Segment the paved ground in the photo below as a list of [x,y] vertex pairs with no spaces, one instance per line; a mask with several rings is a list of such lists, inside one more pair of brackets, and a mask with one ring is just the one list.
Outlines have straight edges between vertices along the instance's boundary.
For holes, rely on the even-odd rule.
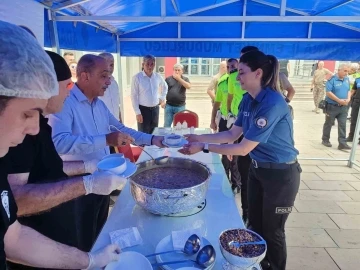
[[[311,102],[292,102],[295,112],[295,118],[294,122],[296,147],[300,152],[299,158],[303,169],[300,190],[295,203],[294,211],[289,217],[286,230],[288,249],[288,265],[287,270],[317,270],[321,269],[331,270],[335,269],[348,270],[360,269],[360,167],[349,168],[346,161],[334,161],[334,159],[348,159],[350,152],[337,150],[337,124],[333,127],[331,136],[332,148],[327,148],[321,145],[321,137],[324,115],[311,112],[313,107]],[[201,127],[209,127],[211,106],[208,100],[188,102],[187,108],[198,113]],[[132,117],[131,102],[127,101],[125,105],[127,114],[125,121],[127,125],[135,127],[135,117]],[[163,123],[163,109],[160,117],[161,121],[160,127]],[[307,160],[310,158],[318,158],[318,160]],[[356,155],[357,160],[360,160],[360,155]],[[241,202],[239,197],[236,202]]]

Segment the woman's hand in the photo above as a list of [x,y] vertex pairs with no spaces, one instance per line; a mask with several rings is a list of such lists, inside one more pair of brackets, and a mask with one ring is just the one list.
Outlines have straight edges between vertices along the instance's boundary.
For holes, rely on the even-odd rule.
[[191,142],[193,143],[186,144],[182,147],[184,148],[178,150],[178,152],[179,152],[185,155],[192,155],[202,151],[204,148],[204,143],[195,142]]
[[193,134],[188,134],[184,135],[185,139],[190,143],[194,142],[198,142],[199,141],[198,138],[199,135]]

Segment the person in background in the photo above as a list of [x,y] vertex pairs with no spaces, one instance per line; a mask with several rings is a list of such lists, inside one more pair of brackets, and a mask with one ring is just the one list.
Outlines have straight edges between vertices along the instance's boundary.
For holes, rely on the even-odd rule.
[[311,88],[313,89],[313,94],[315,109],[311,111],[318,113],[317,114],[321,113],[318,107],[320,102],[324,98],[325,94],[325,88],[326,76],[329,75],[333,76],[333,73],[324,67],[324,63],[325,62],[321,61],[318,63],[318,67],[315,71],[313,77]]
[[[246,91],[242,88],[240,83],[237,79],[239,73],[238,67],[230,72],[228,81],[229,87],[229,92],[227,100],[228,109],[229,111],[227,119],[228,125],[226,126],[230,129],[232,125],[235,121],[238,114],[240,104]],[[242,214],[243,221],[246,225],[248,221],[248,198],[247,191],[249,170],[251,162],[250,156],[248,155],[243,156],[239,155],[237,159],[238,170],[240,174],[241,186],[237,186],[237,191],[240,187],[241,196]],[[240,56],[252,51],[258,51],[258,48],[254,46],[244,46],[240,52]],[[236,143],[240,143],[243,139],[243,135],[242,135]],[[228,157],[231,159],[234,157],[230,156]]]
[[77,81],[76,71],[77,67],[77,62],[75,61],[71,61],[68,65],[70,69],[71,73],[71,81],[74,83],[78,82]]
[[[350,119],[351,121],[349,134],[346,140],[348,142],[353,142],[355,130],[359,112],[360,104],[360,73],[358,72],[359,66],[359,65],[355,63],[356,65],[352,64],[351,67],[352,73],[349,77],[350,81],[351,86],[352,84],[351,93],[351,117]],[[353,78],[355,80],[352,82]]]
[[288,104],[292,118],[293,120],[294,118],[294,112],[292,106],[289,104],[293,98],[295,94],[295,90],[290,82],[284,73],[280,72],[279,75],[279,84],[280,90],[282,93],[285,99],[285,100]]
[[214,76],[213,77],[209,85],[207,91],[207,93],[210,97],[213,104],[214,102],[215,96],[219,78],[225,74],[226,74],[227,70],[227,63],[226,61],[222,61],[219,66],[219,72]]
[[[356,79],[356,78],[360,77],[360,73],[358,72],[359,68],[359,64],[357,63],[351,63],[350,66],[349,76],[350,84],[350,90],[353,90],[353,86]],[[351,92],[352,97],[350,103],[350,108],[348,113],[348,117],[347,119],[351,121],[353,98],[354,91]],[[352,143],[352,140],[351,141]]]
[[[285,235],[285,223],[292,210],[300,183],[301,167],[297,160],[298,152],[294,145],[293,124],[287,104],[278,89],[278,61],[274,56],[265,54],[259,51],[251,51],[242,55],[240,59],[238,79],[242,88],[247,91],[242,100],[236,122],[230,130],[213,134],[196,135],[192,134],[185,135],[189,143],[179,150],[182,154],[191,155],[201,151],[227,155],[238,155],[244,156],[250,153],[251,162],[248,185],[249,217],[248,228],[256,232],[266,240],[268,249],[265,258],[261,263],[262,269],[285,270],[287,257]],[[236,140],[244,133],[244,139],[238,144],[222,144]]]
[[332,144],[330,142],[330,138],[331,128],[336,118],[338,122],[338,143],[339,141],[338,150],[349,150],[352,148],[346,144],[346,121],[349,107],[348,107],[351,97],[350,86],[350,82],[348,76],[349,66],[345,64],[339,66],[338,72],[329,79],[326,84],[326,97],[325,99],[327,103],[326,108],[326,115],[325,122],[323,128],[322,140],[322,144],[327,147],[332,147]]
[[[150,145],[154,144],[162,148],[163,137],[142,133],[126,127],[117,120],[98,96],[103,96],[110,83],[110,72],[108,64],[104,58],[97,56],[88,54],[81,57],[78,63],[77,72],[78,81],[70,91],[70,95],[65,101],[64,106],[62,111],[49,116],[49,122],[52,127],[52,138],[57,151],[65,161],[83,161],[100,160],[110,153],[109,146],[117,147],[130,144],[134,141],[139,145]],[[83,199],[87,202],[79,205],[78,210],[78,219],[81,224],[87,223],[89,226],[84,226],[82,232],[83,238],[81,242],[84,243],[83,250],[90,250],[94,242],[106,220],[108,215],[110,196],[106,195],[102,195],[90,194]],[[111,126],[116,127],[119,131],[112,129]]]
[[10,147],[14,147],[22,143],[26,135],[36,135],[39,131],[39,115],[45,108],[50,97],[58,94],[58,84],[53,65],[49,57],[33,36],[23,29],[12,24],[0,21],[0,125],[0,190],[1,198],[0,233],[1,237],[0,254],[0,269],[7,269],[6,260],[36,267],[62,269],[83,269],[102,268],[112,261],[118,260],[120,249],[115,245],[110,245],[99,251],[92,253],[87,253],[54,241],[26,226],[20,224],[17,220],[17,205],[7,179],[8,175],[8,165],[3,158],[8,152]]
[[289,60],[279,60],[279,71],[280,73],[284,73],[286,77],[289,77],[290,71],[290,64]]
[[[112,74],[113,74],[114,70],[114,58],[112,54],[110,53],[102,53],[98,55],[105,59],[108,65],[108,69],[111,77],[111,82],[104,94],[104,95],[99,97],[105,104],[109,110],[113,115],[119,122],[122,122],[122,120],[120,108],[120,90],[118,85],[115,79]],[[113,196],[117,196],[120,194],[120,190],[115,190],[109,195]],[[115,147],[111,146],[110,147],[110,153],[116,153]],[[110,202],[110,206],[114,204],[114,202],[111,198]]]
[[69,66],[70,62],[76,62],[75,55],[71,52],[65,52],[63,55],[63,56]]
[[138,130],[146,133],[151,134],[158,125],[159,119],[159,105],[164,106],[166,94],[167,96],[168,87],[165,81],[160,74],[154,72],[155,64],[155,57],[151,55],[144,56],[142,65],[143,71],[136,74],[133,78],[131,88],[131,96],[133,108],[135,112],[138,125]]
[[181,111],[185,110],[186,90],[191,88],[191,84],[188,78],[182,75],[183,73],[183,66],[180,64],[175,64],[173,68],[173,75],[166,78],[165,81],[168,87],[168,91],[166,97],[166,104],[162,103],[161,107],[165,109],[164,116],[164,127],[171,127],[173,120],[175,114]]
[[[227,61],[227,68],[228,72],[219,78],[218,83],[217,89],[212,111],[211,119],[211,123],[210,127],[215,131],[219,131],[220,132],[228,130],[227,125],[227,118],[228,110],[227,106],[228,86],[229,72],[230,74],[233,70],[237,70],[238,61],[232,58]],[[234,192],[241,186],[240,180],[240,176],[237,164],[237,157],[233,156],[229,159],[226,155],[222,155],[222,163],[225,170],[227,176],[231,184],[231,187]],[[215,119],[218,113],[220,116],[219,123],[217,124]]]
[[114,66],[114,58],[112,54],[110,53],[103,53],[99,54],[99,56],[105,59],[107,63],[111,78],[111,82],[104,94],[104,96],[98,97],[102,100],[113,115],[118,121],[122,122],[122,120],[120,108],[120,90],[118,85],[114,77],[113,78]]

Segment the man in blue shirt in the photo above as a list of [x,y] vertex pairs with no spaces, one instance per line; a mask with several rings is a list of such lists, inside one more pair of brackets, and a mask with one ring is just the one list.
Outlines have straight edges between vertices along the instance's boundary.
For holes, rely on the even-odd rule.
[[339,135],[338,140],[339,144],[338,149],[341,150],[348,150],[352,148],[346,144],[346,121],[349,107],[348,106],[351,97],[350,86],[350,82],[347,76],[349,71],[349,66],[345,64],[340,66],[337,73],[327,81],[326,86],[326,117],[325,122],[323,127],[322,144],[327,147],[333,147],[329,140],[332,126],[336,118],[338,121],[338,133]]
[[[103,96],[110,82],[110,74],[107,62],[103,58],[93,55],[83,55],[78,63],[77,70],[77,82],[70,92],[70,96],[65,101],[63,109],[61,112],[49,116],[49,122],[52,127],[52,138],[57,151],[65,161],[85,161],[97,159],[99,160],[110,153],[109,146],[117,147],[122,145],[131,143],[133,140],[139,145],[155,145],[162,147],[161,141],[163,137],[142,133],[126,127],[116,119],[106,106],[104,102],[97,97]],[[82,224],[86,223],[89,225],[82,229],[81,235],[86,236],[91,235],[94,237],[86,237],[82,242],[84,243],[83,250],[90,250],[95,240],[106,220],[108,215],[110,196],[90,194],[85,197],[81,204],[77,204],[78,220]],[[114,126],[121,131],[110,132],[109,130],[110,126]]]

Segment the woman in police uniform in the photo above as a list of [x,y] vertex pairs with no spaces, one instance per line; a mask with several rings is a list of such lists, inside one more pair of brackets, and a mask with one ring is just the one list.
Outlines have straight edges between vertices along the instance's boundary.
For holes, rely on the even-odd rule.
[[[293,125],[288,105],[277,88],[278,72],[278,61],[274,56],[266,55],[259,51],[251,51],[241,56],[239,66],[239,73],[237,78],[240,82],[243,89],[247,91],[241,104],[237,120],[232,128],[228,131],[215,134],[193,135],[186,135],[189,142],[180,152],[190,155],[200,151],[217,153],[225,155],[250,155],[252,162],[249,173],[248,191],[249,211],[249,228],[262,235],[267,242],[268,248],[266,258],[270,265],[270,269],[279,270],[286,270],[286,246],[284,229],[286,220],[291,211],[299,187],[301,168],[297,161],[298,151],[294,148]],[[240,144],[218,144],[236,141],[244,133],[244,138]]]

